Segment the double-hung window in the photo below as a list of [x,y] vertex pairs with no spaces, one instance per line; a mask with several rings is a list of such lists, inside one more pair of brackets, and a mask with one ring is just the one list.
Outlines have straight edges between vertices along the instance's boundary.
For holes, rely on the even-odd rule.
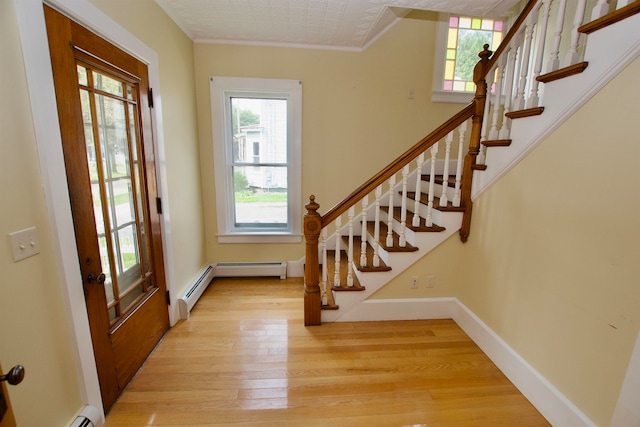
[[219,242],[301,242],[301,107],[302,89],[301,82],[297,80],[267,79],[224,77],[211,77],[211,93],[218,236]]

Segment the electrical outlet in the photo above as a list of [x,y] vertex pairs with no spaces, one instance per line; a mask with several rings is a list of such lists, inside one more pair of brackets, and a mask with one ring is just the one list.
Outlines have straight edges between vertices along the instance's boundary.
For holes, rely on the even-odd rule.
[[433,288],[434,286],[434,276],[431,275],[426,277],[426,288]]
[[418,288],[418,284],[419,280],[418,276],[412,276],[411,281],[410,288],[412,289],[416,289]]

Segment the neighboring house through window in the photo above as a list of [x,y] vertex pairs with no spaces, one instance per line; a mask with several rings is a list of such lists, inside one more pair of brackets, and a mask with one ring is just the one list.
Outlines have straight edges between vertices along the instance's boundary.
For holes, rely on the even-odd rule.
[[223,242],[301,242],[302,203],[301,198],[301,82],[297,80],[265,79],[225,77],[211,77],[211,91],[215,178],[218,225],[218,241]]

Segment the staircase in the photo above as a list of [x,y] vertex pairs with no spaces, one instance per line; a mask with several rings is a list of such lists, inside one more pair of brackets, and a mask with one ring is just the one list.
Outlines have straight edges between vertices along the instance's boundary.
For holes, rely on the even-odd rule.
[[485,47],[473,76],[477,87],[474,101],[357,189],[341,202],[321,216],[314,196],[310,196],[304,227],[307,246],[305,265],[305,326],[339,320],[387,283],[456,232],[464,242],[469,236],[473,201],[522,159],[622,69],[640,55],[640,0],[628,4],[623,0],[612,6],[601,0],[591,6],[584,0],[530,0],[511,25],[509,31],[494,54]]

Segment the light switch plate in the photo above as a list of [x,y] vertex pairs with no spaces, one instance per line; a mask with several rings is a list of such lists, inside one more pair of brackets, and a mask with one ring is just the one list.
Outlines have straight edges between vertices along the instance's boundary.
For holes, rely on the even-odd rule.
[[34,255],[38,254],[40,251],[36,229],[34,226],[30,228],[14,232],[9,234],[14,258],[14,262],[16,262]]

